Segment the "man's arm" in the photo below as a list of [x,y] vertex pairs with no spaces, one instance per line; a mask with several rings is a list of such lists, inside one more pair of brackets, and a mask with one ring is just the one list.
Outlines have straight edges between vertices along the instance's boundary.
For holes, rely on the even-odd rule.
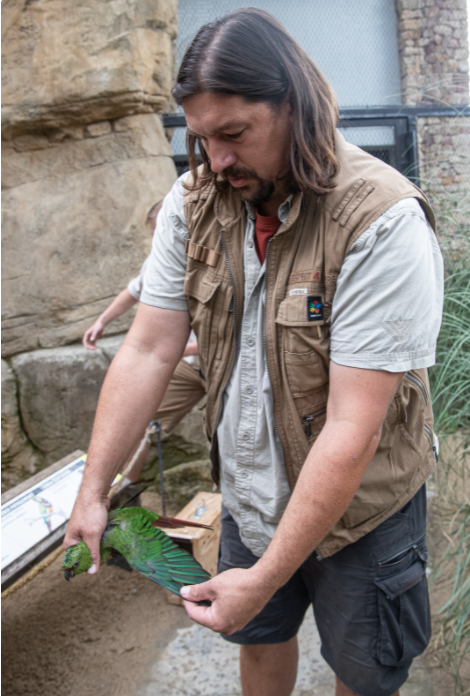
[[176,366],[181,357],[189,335],[189,312],[157,308],[141,303],[132,326],[121,348],[111,364],[101,392],[82,484],[70,520],[64,542],[64,549],[84,539],[90,549],[97,570],[99,563],[99,541],[107,522],[107,497],[113,478],[129,457],[136,442],[157,410]]
[[212,600],[212,606],[207,608],[185,601],[186,610],[192,619],[218,632],[229,634],[240,629],[258,613],[278,588],[286,582],[345,512],[379,443],[382,424],[392,399],[404,374],[345,367],[331,362],[330,367],[330,386],[326,424],[308,456],[288,505],[270,545],[261,559],[249,570],[236,569],[227,571],[206,583],[183,589],[182,595],[193,602],[205,599]]
[[97,350],[96,342],[101,336],[106,326],[129,310],[135,305],[137,301],[126,288],[122,291],[118,295],[102,314],[98,318],[95,322],[84,334],[82,342],[85,348],[92,350]]

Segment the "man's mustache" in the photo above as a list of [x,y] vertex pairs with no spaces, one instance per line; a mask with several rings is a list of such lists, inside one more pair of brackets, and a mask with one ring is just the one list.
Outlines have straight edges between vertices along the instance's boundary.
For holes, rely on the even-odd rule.
[[244,178],[251,179],[258,179],[257,175],[252,170],[237,168],[232,166],[225,169],[221,172],[222,177],[227,180],[230,179]]

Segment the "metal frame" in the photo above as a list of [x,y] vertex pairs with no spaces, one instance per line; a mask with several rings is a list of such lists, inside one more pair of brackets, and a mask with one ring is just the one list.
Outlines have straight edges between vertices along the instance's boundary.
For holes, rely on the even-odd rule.
[[[419,186],[419,177],[417,131],[417,118],[432,117],[470,117],[470,105],[435,106],[405,106],[375,107],[356,109],[341,109],[339,115],[339,128],[354,127],[392,126],[395,131],[395,144],[393,148],[393,165],[415,183]],[[186,127],[186,120],[184,115],[174,114],[162,114],[164,128]],[[185,155],[175,155],[173,159],[177,167],[182,165],[187,161]]]

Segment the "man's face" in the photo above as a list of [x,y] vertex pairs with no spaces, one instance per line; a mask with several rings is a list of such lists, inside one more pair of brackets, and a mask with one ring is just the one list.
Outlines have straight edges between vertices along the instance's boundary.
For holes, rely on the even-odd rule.
[[218,95],[203,93],[184,100],[183,107],[189,129],[201,138],[211,163],[211,169],[226,178],[232,186],[238,190],[243,198],[252,202],[256,205],[267,201],[279,194],[286,193],[286,178],[290,170],[289,157],[292,127],[292,112],[287,98],[280,106],[274,107],[265,102],[252,103],[237,95]]

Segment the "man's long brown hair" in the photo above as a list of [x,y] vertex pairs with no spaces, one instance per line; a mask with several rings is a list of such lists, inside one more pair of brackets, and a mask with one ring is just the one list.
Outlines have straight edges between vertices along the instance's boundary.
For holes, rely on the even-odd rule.
[[[334,150],[334,136],[338,118],[338,105],[328,84],[312,61],[279,22],[268,12],[253,7],[233,11],[203,26],[198,32],[184,56],[172,93],[179,106],[189,97],[203,93],[239,95],[251,102],[266,102],[275,107],[288,97],[291,101],[293,116],[293,129],[290,154],[291,178],[293,185],[305,193],[312,191],[320,195],[326,194],[336,185],[332,182],[340,169]],[[213,183],[219,189],[225,185],[211,169],[209,158],[201,140],[188,129],[186,141],[190,168],[194,178],[194,189]],[[203,164],[202,173],[197,171],[196,146],[199,150]]]

